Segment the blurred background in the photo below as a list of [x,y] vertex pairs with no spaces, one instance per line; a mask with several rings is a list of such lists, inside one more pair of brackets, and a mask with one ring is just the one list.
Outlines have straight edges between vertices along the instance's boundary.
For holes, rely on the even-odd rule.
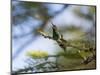
[[[26,61],[28,57],[26,55],[27,52],[30,51],[38,50],[45,51],[46,51],[50,54],[48,55],[53,55],[62,50],[56,43],[56,42],[52,40],[46,39],[40,35],[38,34],[37,29],[41,28],[43,30],[49,35],[52,36],[52,33],[51,22],[56,25],[60,33],[63,34],[64,38],[64,39],[69,40],[79,40],[83,39],[87,40],[95,45],[95,33],[96,25],[95,25],[96,20],[95,18],[96,14],[96,10],[95,6],[78,5],[64,4],[46,3],[32,2],[16,1],[12,1],[12,70],[14,70],[25,67],[27,65]],[[69,63],[73,61],[74,62],[76,62],[76,59],[69,59],[67,62]],[[73,69],[73,66],[71,66],[72,64],[67,66],[67,70],[69,68]],[[92,67],[94,67],[93,65],[92,63]],[[62,63],[64,64],[63,61]],[[64,59],[63,60],[64,62]]]

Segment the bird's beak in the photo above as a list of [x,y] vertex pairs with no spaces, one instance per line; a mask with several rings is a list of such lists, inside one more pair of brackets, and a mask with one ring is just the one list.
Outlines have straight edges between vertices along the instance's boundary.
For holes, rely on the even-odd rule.
[[51,25],[54,27],[55,26],[51,21]]

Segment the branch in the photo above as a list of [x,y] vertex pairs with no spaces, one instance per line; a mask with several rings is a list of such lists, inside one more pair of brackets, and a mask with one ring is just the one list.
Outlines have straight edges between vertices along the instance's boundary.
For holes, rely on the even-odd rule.
[[59,34],[59,36],[62,36],[58,38],[60,39],[55,39],[52,37],[48,35],[43,34],[45,33],[39,32],[44,38],[46,38],[56,41],[61,48],[63,48],[64,52],[66,52],[66,47],[70,47],[75,48],[79,50],[78,52],[80,55],[80,51],[83,50],[87,52],[88,51],[90,51],[93,55],[86,58],[88,59],[84,59],[83,63],[86,64],[87,64],[93,60],[95,59],[95,52],[94,54],[95,49],[93,48],[88,47],[90,48],[82,48],[72,45],[71,43],[64,39],[62,34]]
[[52,37],[48,35],[46,35],[40,32],[41,35],[45,38],[46,38],[56,41],[61,48],[61,44],[63,46],[77,48],[75,49],[87,51],[90,49],[88,48],[80,48],[69,43],[67,40],[59,38],[61,39],[57,40],[56,40]]
[[82,64],[87,64],[96,59],[96,55],[94,55],[87,58],[87,59],[82,62]]

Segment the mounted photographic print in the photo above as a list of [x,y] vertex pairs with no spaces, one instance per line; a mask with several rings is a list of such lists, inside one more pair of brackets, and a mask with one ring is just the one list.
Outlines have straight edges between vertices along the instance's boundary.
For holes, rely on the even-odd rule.
[[57,3],[38,2],[20,1],[12,1],[11,16],[12,23],[11,28],[12,29],[11,32],[12,33],[11,40],[12,40],[11,55],[12,59],[11,60],[11,67],[12,75],[41,73],[52,72],[74,71],[86,70],[91,70],[96,69],[96,6],[88,5],[65,4]]

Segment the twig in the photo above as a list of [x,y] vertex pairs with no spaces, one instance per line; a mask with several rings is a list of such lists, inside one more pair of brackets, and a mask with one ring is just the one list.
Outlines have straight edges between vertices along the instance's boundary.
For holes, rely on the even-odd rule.
[[96,55],[94,55],[87,58],[87,59],[82,62],[82,64],[87,64],[96,59]]
[[[60,34],[58,34],[62,36],[57,40],[56,40],[52,37],[41,33],[40,34],[45,38],[51,39],[57,42],[60,47],[63,48],[64,52],[66,52],[66,47],[70,47],[75,48],[79,50],[78,52],[82,50],[86,51],[90,51],[93,55],[89,57],[85,60],[84,59],[83,63],[87,64],[93,60],[95,59],[95,55],[93,51],[96,49],[90,48],[82,48],[75,46],[71,44],[66,40],[62,37],[64,36]],[[91,50],[92,49],[94,50]],[[56,61],[57,63],[57,60]],[[57,64],[56,63],[56,65],[57,65]]]
[[[53,37],[46,35],[45,35],[41,33],[40,34],[45,38],[47,38],[55,41],[59,44],[58,45],[62,46],[61,45],[67,46],[66,47],[68,46],[69,47],[77,48],[75,49],[87,51],[90,49],[86,48],[88,49],[84,48],[86,49],[80,48],[78,47],[73,45],[68,42],[67,43],[67,39],[66,41],[64,38],[65,42],[60,39],[58,40],[53,39]],[[63,42],[64,42],[64,43],[63,44]]]

